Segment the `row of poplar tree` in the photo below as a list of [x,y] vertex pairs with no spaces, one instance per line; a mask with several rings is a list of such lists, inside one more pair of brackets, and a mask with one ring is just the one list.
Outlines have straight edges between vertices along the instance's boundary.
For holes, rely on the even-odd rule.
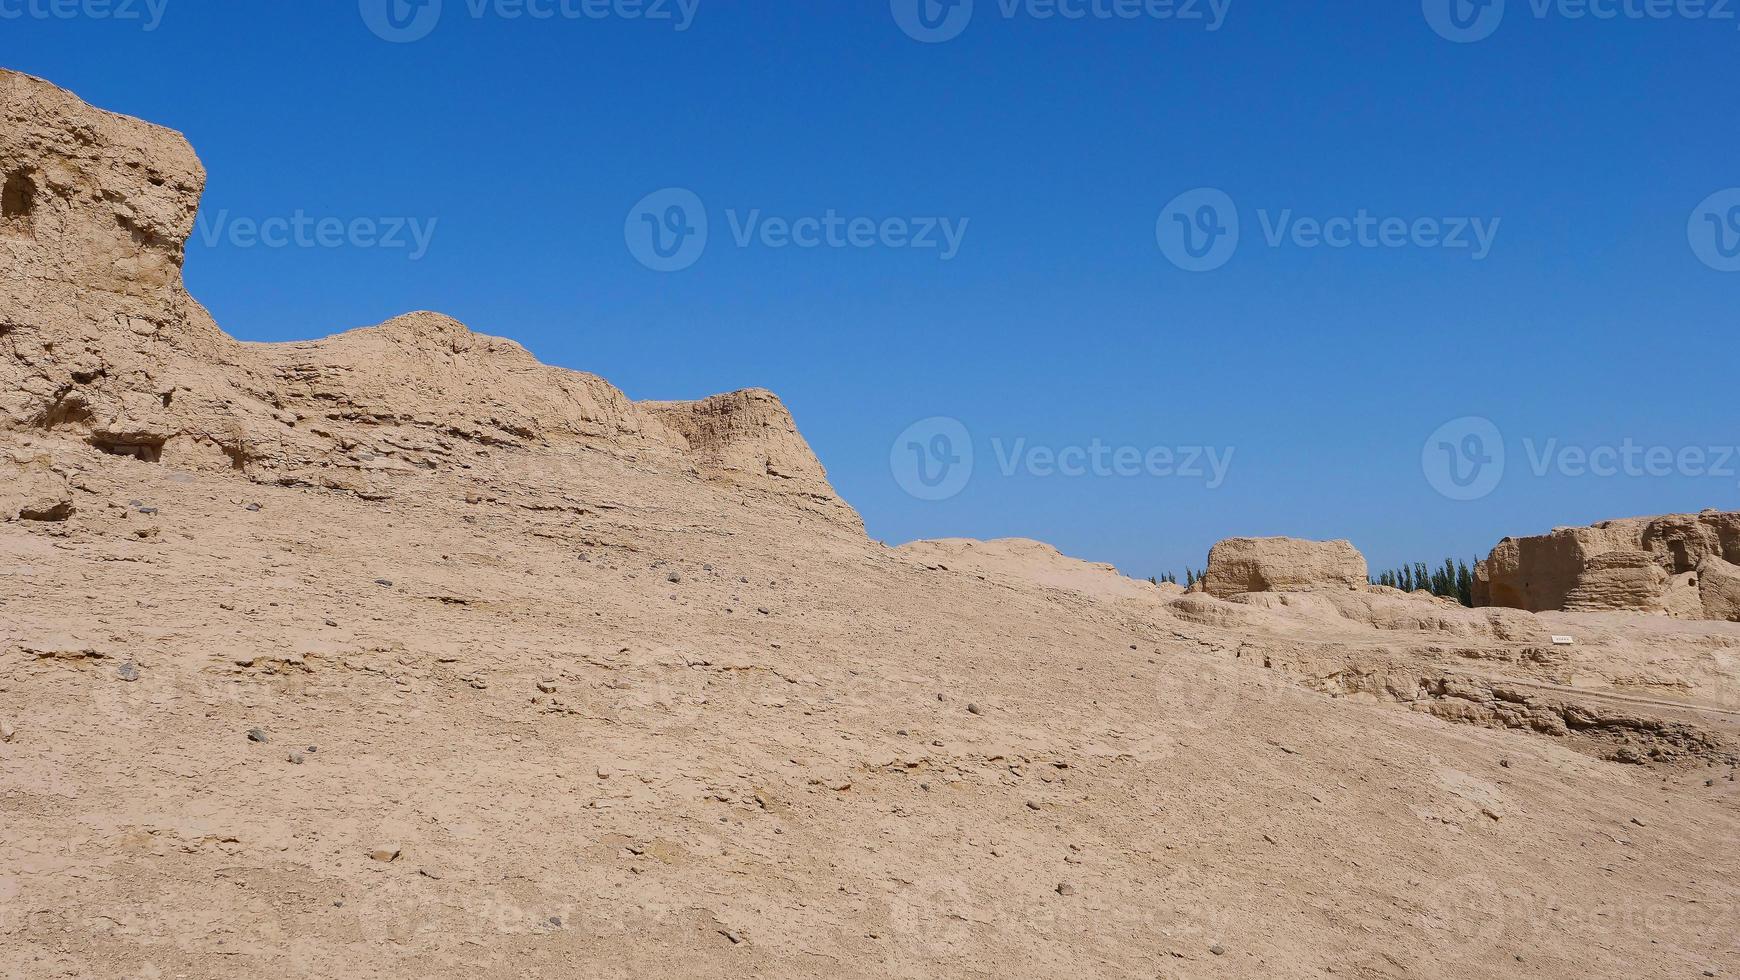
[[[1447,558],[1442,566],[1435,568],[1424,562],[1384,571],[1371,578],[1372,584],[1392,587],[1408,592],[1425,590],[1436,596],[1457,600],[1464,606],[1474,607],[1472,567],[1466,562]],[[1176,573],[1168,573],[1148,579],[1152,583],[1181,584],[1186,588],[1193,587],[1206,573],[1187,567],[1185,581],[1181,583]]]

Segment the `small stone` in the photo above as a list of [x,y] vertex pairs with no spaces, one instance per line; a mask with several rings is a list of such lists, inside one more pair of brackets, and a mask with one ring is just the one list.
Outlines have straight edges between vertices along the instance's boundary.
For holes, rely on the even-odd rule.
[[249,503],[245,509],[250,512],[259,512],[262,508],[260,504],[256,503]]
[[12,742],[17,731],[12,724],[4,721],[0,721],[0,742],[8,743]]
[[382,578],[374,580],[376,584],[385,587],[390,587],[394,584],[392,580]]
[[740,934],[734,931],[728,930],[719,930],[720,934],[727,938],[733,945],[740,944],[744,941]]
[[336,627],[339,625],[337,621],[328,618],[323,621],[327,627]]
[[683,580],[679,573],[673,571],[667,575],[667,582],[674,584],[678,584]]
[[309,745],[306,750],[308,753],[312,754],[317,753],[318,749],[316,745]]
[[563,920],[558,916],[551,916],[547,919],[547,923],[550,927],[560,929],[563,925]]
[[1067,883],[1060,883],[1055,886],[1055,891],[1058,895],[1067,897],[1075,894],[1075,890],[1073,886]]
[[401,849],[395,845],[384,845],[375,848],[369,852],[370,858],[375,861],[385,863],[395,862],[400,857]]
[[1630,823],[1631,823],[1639,827],[1647,827],[1646,823],[1637,818],[1634,817],[1630,819]]
[[969,703],[966,710],[973,715],[982,715],[982,709],[975,703]]
[[269,737],[263,729],[257,728],[248,730],[247,737],[249,741],[257,743],[265,743],[269,741]]
[[434,880],[441,880],[443,877],[443,873],[431,868],[424,867],[419,869],[419,874],[424,877]]
[[758,607],[758,614],[766,616],[771,614],[770,608],[765,607]]
[[1029,810],[1038,811],[1042,808],[1039,803],[1030,800],[1025,803],[1025,805]]
[[303,765],[306,757],[300,752],[291,751],[287,756],[287,760],[290,764],[297,765]]
[[541,692],[547,694],[553,694],[558,690],[555,681],[540,681],[537,685],[537,689]]
[[1511,768],[1512,762],[1508,759],[1501,759],[1499,763],[1501,767],[1506,768]]
[[1214,956],[1220,956],[1224,955],[1226,951],[1224,947],[1217,944],[1218,945],[1211,946],[1209,950]]
[[136,682],[140,676],[139,672],[135,664],[131,663],[124,663],[117,668],[116,675],[119,679],[125,682]]

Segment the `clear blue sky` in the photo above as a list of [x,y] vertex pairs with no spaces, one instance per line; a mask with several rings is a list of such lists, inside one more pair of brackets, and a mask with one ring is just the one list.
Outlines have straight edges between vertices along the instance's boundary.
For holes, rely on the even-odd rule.
[[[1740,276],[1702,260],[1690,241],[1700,203],[1740,182],[1733,81],[1740,39],[1735,20],[1578,19],[1515,0],[1489,38],[1456,44],[1435,32],[1418,1],[1232,2],[1218,31],[1177,19],[1039,18],[1044,9],[982,0],[954,39],[922,44],[904,32],[888,2],[700,2],[689,25],[622,17],[508,18],[512,6],[450,0],[425,38],[392,44],[375,35],[355,0],[309,3],[167,0],[158,24],[101,16],[107,2],[73,0],[69,19],[32,0],[0,0],[0,64],[49,78],[96,104],[187,132],[211,173],[202,222],[309,217],[436,219],[426,256],[380,247],[242,247],[224,230],[189,246],[189,286],[231,333],[248,340],[301,340],[427,308],[522,342],[546,361],[601,374],[637,398],[690,398],[756,384],[778,392],[876,538],[1032,536],[1140,575],[1198,565],[1215,539],[1244,533],[1352,538],[1376,564],[1485,552],[1500,536],[1616,516],[1738,505],[1740,462],[1600,478],[1557,463],[1537,477],[1529,455],[1547,446],[1719,447],[1740,444],[1736,393]],[[737,245],[732,225],[758,217],[823,217],[968,221],[959,250]],[[1334,248],[1267,242],[1265,223],[1360,215],[1499,222],[1487,256],[1442,247]],[[997,456],[1023,446],[1231,447],[1225,483],[1157,475],[1061,477],[1024,464],[1005,477]],[[975,470],[958,494],[933,502],[904,491],[889,451],[907,425],[933,415],[958,419],[973,444]],[[706,252],[680,272],[647,269],[624,241],[638,201],[670,186],[694,192],[710,221]],[[1504,479],[1477,500],[1437,492],[1421,452],[1440,424],[1467,415],[1492,420],[1508,454]],[[1243,226],[1238,251],[1213,272],[1184,271],[1158,244],[1169,201],[1198,187],[1224,191]],[[1731,244],[1726,200],[1707,217]]]

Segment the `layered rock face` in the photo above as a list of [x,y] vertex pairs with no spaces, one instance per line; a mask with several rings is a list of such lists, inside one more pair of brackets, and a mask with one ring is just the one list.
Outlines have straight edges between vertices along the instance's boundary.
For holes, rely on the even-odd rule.
[[169,130],[97,110],[42,80],[0,70],[0,383],[0,432],[16,432],[189,470],[238,470],[257,483],[337,490],[379,500],[418,489],[433,474],[527,451],[602,451],[642,459],[655,468],[778,496],[835,524],[861,530],[858,516],[840,500],[785,407],[770,392],[752,390],[691,403],[636,403],[597,376],[546,366],[512,341],[481,335],[438,313],[416,313],[316,342],[276,345],[242,344],[226,336],[183,287],[182,263],[204,185],[204,171],[186,140]]
[[1203,587],[1208,594],[1221,598],[1244,593],[1300,591],[1316,589],[1365,589],[1369,584],[1368,567],[1363,555],[1347,540],[1320,542],[1286,538],[1235,538],[1220,542],[1211,549]]
[[1709,511],[1696,515],[1676,515],[1607,521],[1589,527],[1559,528],[1546,535],[1504,539],[1475,571],[1475,604],[1538,611],[1583,611],[1620,610],[1690,619],[1740,620],[1740,606],[1734,599],[1740,553],[1740,513]]

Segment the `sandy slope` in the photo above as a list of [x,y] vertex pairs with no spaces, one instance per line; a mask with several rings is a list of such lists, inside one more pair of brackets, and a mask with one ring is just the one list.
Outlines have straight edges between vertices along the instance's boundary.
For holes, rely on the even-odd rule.
[[[1698,977],[1738,972],[1740,798],[1732,775],[1740,625],[1449,609],[1427,600],[1379,592],[1183,599],[1029,543],[938,542],[891,550],[867,539],[771,396],[749,392],[700,403],[635,405],[598,379],[536,367],[515,347],[424,316],[319,344],[256,348],[207,330],[173,275],[140,287],[133,271],[179,265],[176,207],[162,230],[99,243],[129,261],[92,263],[81,282],[33,263],[57,242],[8,240],[0,465],[10,486],[62,498],[70,514],[0,524],[0,973],[20,977],[521,977],[562,976]],[[61,161],[68,189],[104,182],[125,147],[174,141],[8,75],[8,153],[46,146],[68,118],[103,136]],[[114,229],[105,196],[68,194],[65,227]],[[191,179],[140,182],[138,193],[198,193]]]

